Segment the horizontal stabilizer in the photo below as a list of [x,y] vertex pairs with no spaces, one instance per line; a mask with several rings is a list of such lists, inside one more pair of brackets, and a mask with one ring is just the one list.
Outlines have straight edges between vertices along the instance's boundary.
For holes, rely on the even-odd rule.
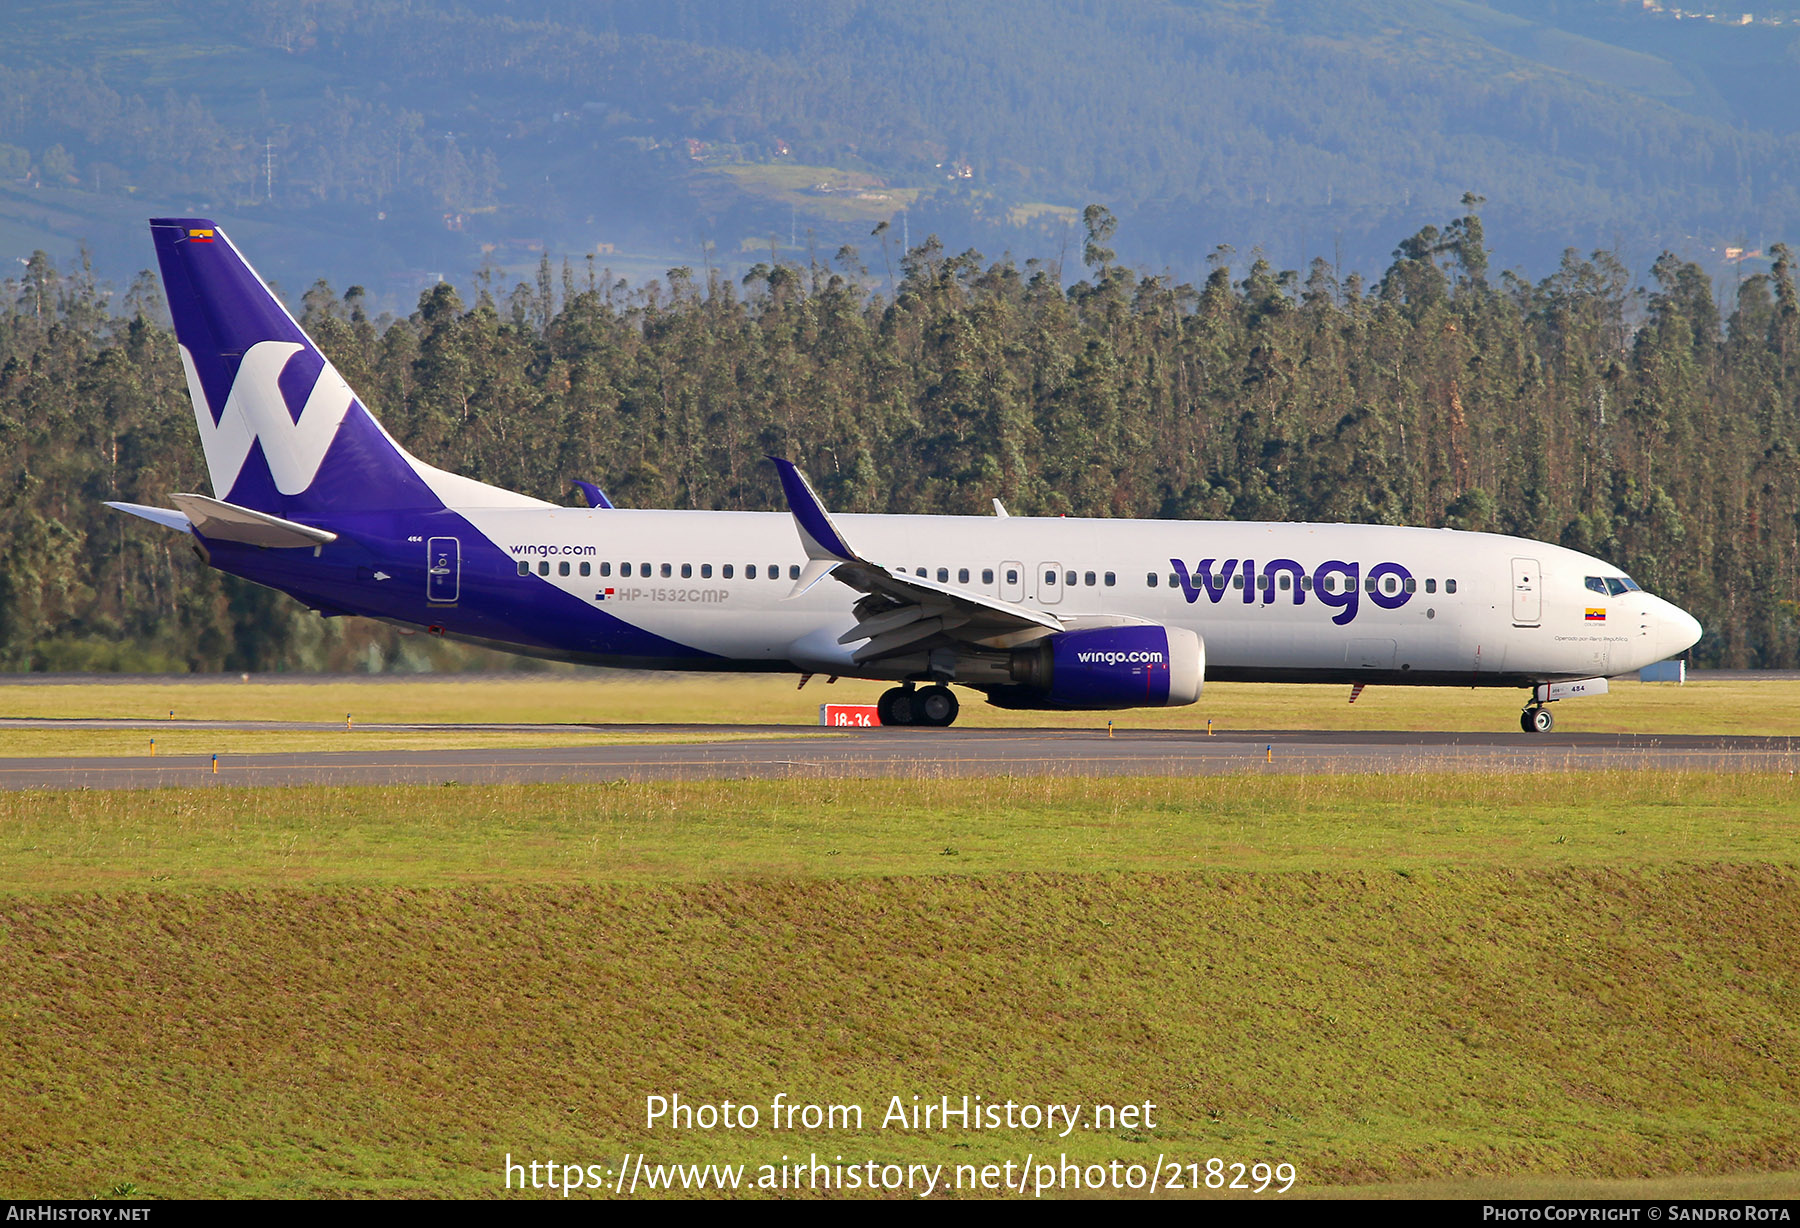
[[207,538],[265,547],[284,548],[312,547],[335,541],[338,534],[197,494],[183,493],[170,495],[171,499],[190,521],[195,532]]
[[190,533],[193,531],[193,524],[186,515],[179,511],[119,501],[105,501],[106,506],[144,519],[168,528]]

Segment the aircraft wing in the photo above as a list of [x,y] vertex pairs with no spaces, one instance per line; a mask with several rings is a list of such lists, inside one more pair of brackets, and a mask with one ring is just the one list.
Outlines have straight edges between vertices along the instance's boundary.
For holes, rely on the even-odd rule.
[[917,651],[935,642],[956,641],[994,646],[1010,646],[1066,629],[1063,621],[1054,615],[962,589],[865,560],[850,547],[801,471],[785,458],[769,457],[780,472],[783,488],[809,561],[790,596],[799,596],[827,575],[863,595],[852,608],[859,622],[837,641],[843,645],[866,641],[851,654],[858,665],[903,651]]

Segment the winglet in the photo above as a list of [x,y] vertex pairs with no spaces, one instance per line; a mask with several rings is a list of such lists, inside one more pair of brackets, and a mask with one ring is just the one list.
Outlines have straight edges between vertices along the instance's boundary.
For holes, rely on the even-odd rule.
[[791,461],[771,455],[767,458],[775,464],[779,473],[784,493],[809,559],[829,560],[843,562],[862,562],[837,530],[823,504],[804,475]]
[[610,500],[602,489],[595,484],[579,479],[574,479],[571,484],[581,491],[586,499],[590,508],[599,509],[614,509],[615,505]]
[[830,559],[810,558],[789,594],[782,600],[790,601],[802,596],[819,582],[834,571],[840,565],[838,560]]

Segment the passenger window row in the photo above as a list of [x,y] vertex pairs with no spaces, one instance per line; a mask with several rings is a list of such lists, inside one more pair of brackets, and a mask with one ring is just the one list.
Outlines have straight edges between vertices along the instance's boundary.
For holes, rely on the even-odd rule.
[[[616,567],[619,578],[676,578],[677,570],[681,579],[713,579],[716,571],[713,564],[659,564],[622,562]],[[742,578],[778,580],[782,577],[783,567],[777,564],[742,566]],[[586,578],[594,574],[594,565],[584,561],[573,565],[567,561],[555,564],[555,574],[564,577],[575,574]],[[739,568],[729,563],[717,567],[718,578],[728,580],[738,578]],[[606,578],[614,577],[614,564],[609,561],[597,564],[599,577]],[[535,573],[540,576],[552,576],[552,563],[541,559],[535,566]],[[995,581],[995,568],[985,568],[980,571],[982,585],[992,585]],[[966,567],[956,570],[957,584],[968,584],[971,580],[972,570]],[[517,565],[518,576],[533,575],[534,568],[530,561],[520,561]],[[951,569],[939,566],[934,572],[940,583],[950,583]],[[791,564],[785,568],[788,580],[799,580],[801,565]],[[1016,568],[1008,568],[1005,577],[1006,584],[1019,584],[1020,578]],[[1107,572],[1103,583],[1110,587],[1116,583],[1116,574]],[[925,577],[931,574],[927,567],[914,568],[916,576]],[[1090,586],[1096,584],[1096,573],[1087,572],[1085,581]],[[1076,572],[1068,572],[1068,584],[1076,584]],[[1053,574],[1048,582],[1055,583]]]
[[[1409,577],[1403,580],[1391,573],[1380,578],[1369,577],[1363,582],[1366,592],[1394,595],[1402,591],[1410,593],[1418,590],[1419,582]],[[1231,576],[1195,574],[1188,578],[1190,588],[1210,587],[1215,592],[1228,588],[1241,592],[1246,586],[1246,577],[1241,574]],[[1254,583],[1265,595],[1277,591],[1287,592],[1293,589],[1296,578],[1285,570],[1278,576],[1265,573],[1255,577]],[[1345,592],[1350,589],[1349,577],[1334,573],[1324,577],[1320,587],[1327,593]],[[1296,579],[1301,592],[1310,592],[1315,589],[1312,576],[1301,574]],[[1433,577],[1423,581],[1424,592],[1434,595],[1438,590],[1438,581]],[[1150,571],[1146,576],[1147,588],[1158,588],[1160,581],[1160,573]],[[1167,578],[1168,588],[1181,588],[1182,577],[1177,573],[1170,573]],[[1445,579],[1444,592],[1451,595],[1457,593],[1457,580]]]
[[[1117,575],[1113,572],[1098,573],[1093,571],[1080,572],[1069,570],[1060,574],[1054,570],[1045,570],[1044,575],[1044,586],[1056,586],[1060,581],[1067,587],[1082,585],[1090,587],[1101,585],[1112,587],[1117,585]],[[935,568],[915,567],[914,574],[922,578],[934,578],[940,583],[950,583],[951,569],[944,567]],[[1016,586],[1022,582],[1018,568],[1006,568],[1004,580],[1005,585]],[[995,568],[982,568],[980,572],[980,583],[986,587],[995,584]],[[964,567],[955,570],[956,584],[971,584],[972,569]]]
[[[1065,587],[1074,587],[1078,586],[1093,587],[1102,582],[1106,587],[1114,587],[1117,583],[1116,572],[1105,572],[1102,577],[1093,571],[1078,572],[1074,570],[1068,570],[1062,573],[1062,581]],[[1045,570],[1044,575],[1044,585],[1048,587],[1055,586],[1058,581],[1058,574],[1053,570]]]
[[[622,578],[676,578],[677,566],[667,562],[659,564],[621,562],[618,566],[618,575]],[[711,580],[714,576],[714,565],[709,563],[698,564],[683,563],[678,566],[679,577],[685,579],[697,578]],[[768,564],[761,573],[771,580],[781,579],[782,567],[778,564]],[[612,562],[600,562],[598,566],[598,576],[611,579],[615,571]],[[719,579],[734,579],[737,571],[733,564],[724,564],[719,569]],[[593,565],[584,561],[576,565],[576,574],[586,577],[593,575]],[[759,565],[749,564],[743,567],[744,579],[758,579]],[[546,576],[553,574],[549,561],[538,561],[535,574]],[[564,577],[572,575],[571,564],[567,561],[556,564],[556,574]],[[528,560],[517,563],[517,573],[521,576],[532,575],[532,565]],[[802,568],[796,563],[787,567],[787,579],[798,581]]]
[[[951,569],[939,566],[935,570],[935,578],[940,583],[950,583]],[[956,570],[956,583],[967,584],[971,582],[971,569],[965,567]],[[994,582],[995,571],[991,568],[981,569],[981,584],[990,585]],[[932,573],[926,567],[914,567],[914,575],[928,579]],[[1009,573],[1009,581],[1014,582],[1010,577],[1017,573]]]
[[[1043,584],[1051,588],[1061,581],[1065,587],[1116,587],[1116,572],[1045,570]],[[1301,592],[1314,591],[1313,577],[1303,574],[1296,577],[1284,569],[1278,576],[1265,573],[1254,577],[1255,586],[1266,595],[1291,591],[1296,581]],[[617,567],[620,578],[675,578],[677,565],[621,562]],[[1366,591],[1391,595],[1417,591],[1418,581],[1389,574],[1364,580]],[[1188,578],[1190,588],[1245,590],[1245,575],[1194,575]],[[1604,595],[1637,590],[1638,586],[1627,578],[1587,577],[1585,587]],[[745,580],[782,578],[781,564],[747,564],[742,569]],[[1349,577],[1331,573],[1321,581],[1324,592],[1333,593],[1349,590]],[[584,560],[573,566],[575,575],[591,577],[594,565]],[[718,577],[727,581],[737,577],[734,564],[721,564]],[[696,564],[679,564],[679,578],[696,578]],[[996,579],[994,568],[980,570],[981,584],[991,587]],[[597,564],[599,577],[612,578],[615,566],[609,561]],[[538,576],[551,576],[553,567],[548,560],[539,560],[535,569]],[[714,564],[697,564],[699,579],[713,579]],[[965,567],[956,570],[956,583],[971,583],[972,570]],[[951,569],[938,566],[934,576],[939,583],[950,583]],[[573,573],[570,561],[556,563],[556,575],[566,578]],[[519,576],[532,575],[533,563],[521,560],[516,566]],[[1426,594],[1438,592],[1438,580],[1430,577],[1422,582]],[[1146,573],[1146,587],[1159,588],[1160,572]],[[1005,584],[1016,585],[1021,581],[1015,568],[1007,568]],[[798,580],[802,569],[797,563],[786,567],[788,580]],[[1171,572],[1166,579],[1169,589],[1181,588],[1181,577]],[[1445,579],[1444,593],[1457,593],[1457,580]],[[916,567],[913,573],[922,578],[931,574],[926,567]]]

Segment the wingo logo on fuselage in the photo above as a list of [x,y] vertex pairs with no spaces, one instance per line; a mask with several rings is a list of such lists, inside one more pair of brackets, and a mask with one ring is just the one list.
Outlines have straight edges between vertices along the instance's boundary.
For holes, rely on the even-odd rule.
[[[1413,577],[1406,567],[1392,561],[1373,565],[1364,576],[1360,563],[1337,560],[1326,561],[1310,572],[1295,559],[1275,559],[1264,564],[1260,573],[1253,559],[1203,559],[1191,570],[1180,558],[1170,560],[1186,602],[1194,605],[1204,594],[1213,605],[1222,601],[1228,592],[1239,591],[1243,604],[1274,603],[1278,591],[1290,592],[1295,606],[1305,605],[1309,595],[1337,611],[1332,617],[1333,624],[1346,625],[1356,618],[1363,594],[1382,609],[1395,610],[1406,604],[1413,594]],[[1394,592],[1383,591],[1386,578],[1395,578]],[[1280,576],[1290,576],[1286,589],[1280,589]]]

